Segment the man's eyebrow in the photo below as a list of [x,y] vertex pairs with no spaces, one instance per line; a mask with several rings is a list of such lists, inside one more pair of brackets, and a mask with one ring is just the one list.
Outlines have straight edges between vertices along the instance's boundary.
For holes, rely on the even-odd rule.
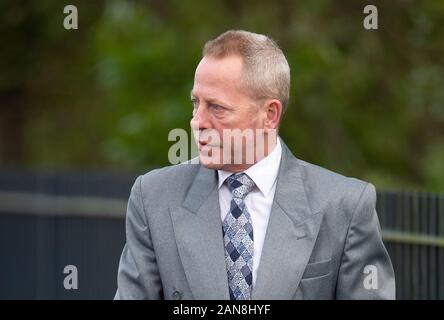
[[[213,104],[224,105],[222,106],[232,107],[229,104],[223,101],[218,99],[219,98],[208,97],[210,98],[204,99],[207,103]],[[193,91],[191,91],[190,94],[191,100],[198,98],[194,95]]]
[[227,103],[222,102],[224,101],[219,100],[216,98],[209,98],[205,100],[207,101],[207,102],[212,104],[216,104],[227,105]]

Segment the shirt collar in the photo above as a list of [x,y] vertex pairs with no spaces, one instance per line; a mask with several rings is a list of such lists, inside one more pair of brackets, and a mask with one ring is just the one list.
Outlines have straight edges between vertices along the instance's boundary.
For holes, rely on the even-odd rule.
[[[280,162],[281,161],[282,149],[279,137],[276,144],[276,145],[272,152],[264,158],[255,164],[244,171],[254,182],[263,195],[267,196],[271,190],[276,180],[278,174]],[[226,171],[222,170],[218,170],[218,187],[220,188],[225,181],[233,172]]]

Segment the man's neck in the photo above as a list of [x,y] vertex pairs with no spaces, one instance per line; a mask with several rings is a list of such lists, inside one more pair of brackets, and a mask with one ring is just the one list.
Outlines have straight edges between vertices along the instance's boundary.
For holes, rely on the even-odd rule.
[[[272,141],[268,141],[271,143],[266,143],[264,146],[264,153],[258,155],[254,149],[254,163],[232,164],[225,166],[220,170],[222,170],[235,173],[242,172],[246,171],[246,170],[259,162],[265,158],[270,154],[271,154],[276,147],[277,143],[277,139]],[[244,161],[246,158],[244,155],[243,157]]]

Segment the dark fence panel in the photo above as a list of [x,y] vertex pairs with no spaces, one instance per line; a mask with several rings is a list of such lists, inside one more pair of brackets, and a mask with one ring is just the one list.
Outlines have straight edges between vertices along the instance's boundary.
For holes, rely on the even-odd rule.
[[[95,217],[68,217],[41,216],[22,214],[4,214],[0,214],[0,299],[112,299],[116,289],[116,278],[119,258],[125,241],[124,220]],[[63,285],[63,280],[66,275],[63,271],[66,265],[73,265],[77,267],[78,273],[78,290],[66,290]]]
[[[119,258],[125,241],[124,218],[127,198],[136,175],[118,175],[85,173],[23,172],[0,172],[0,299],[110,299],[114,297]],[[379,191],[377,206],[385,243],[395,269],[398,299],[444,299],[444,195],[410,192]],[[75,265],[78,270],[78,290],[66,290],[63,285],[64,274],[63,270],[66,265]]]
[[377,209],[381,224],[385,244],[390,255],[395,269],[398,299],[444,299],[444,196],[430,193],[385,191],[378,193]]
[[[0,299],[112,299],[116,289],[116,280],[119,258],[125,242],[125,231],[124,218],[127,198],[136,175],[99,174],[88,172],[61,173],[49,172],[28,172],[0,171]],[[75,265],[78,271],[78,290],[66,290],[63,285],[63,281],[66,276],[63,272],[66,265]]]

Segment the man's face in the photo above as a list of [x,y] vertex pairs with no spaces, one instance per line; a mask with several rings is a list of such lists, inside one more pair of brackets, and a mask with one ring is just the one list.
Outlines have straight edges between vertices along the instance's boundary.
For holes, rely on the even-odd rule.
[[[232,145],[230,150],[224,150],[223,145],[224,140],[223,135],[224,129],[263,129],[266,115],[252,98],[241,89],[243,61],[239,56],[230,56],[220,59],[205,57],[201,60],[196,70],[193,88],[191,94],[191,98],[194,108],[191,124],[199,150],[200,161],[204,166],[214,169],[222,169],[235,172],[244,170],[249,166],[244,164],[233,164],[232,157],[237,147]],[[254,143],[248,138],[241,147],[242,153],[246,152],[246,148],[254,148]],[[232,156],[227,162],[227,157],[221,158],[224,153]],[[216,134],[219,139],[213,139]]]

